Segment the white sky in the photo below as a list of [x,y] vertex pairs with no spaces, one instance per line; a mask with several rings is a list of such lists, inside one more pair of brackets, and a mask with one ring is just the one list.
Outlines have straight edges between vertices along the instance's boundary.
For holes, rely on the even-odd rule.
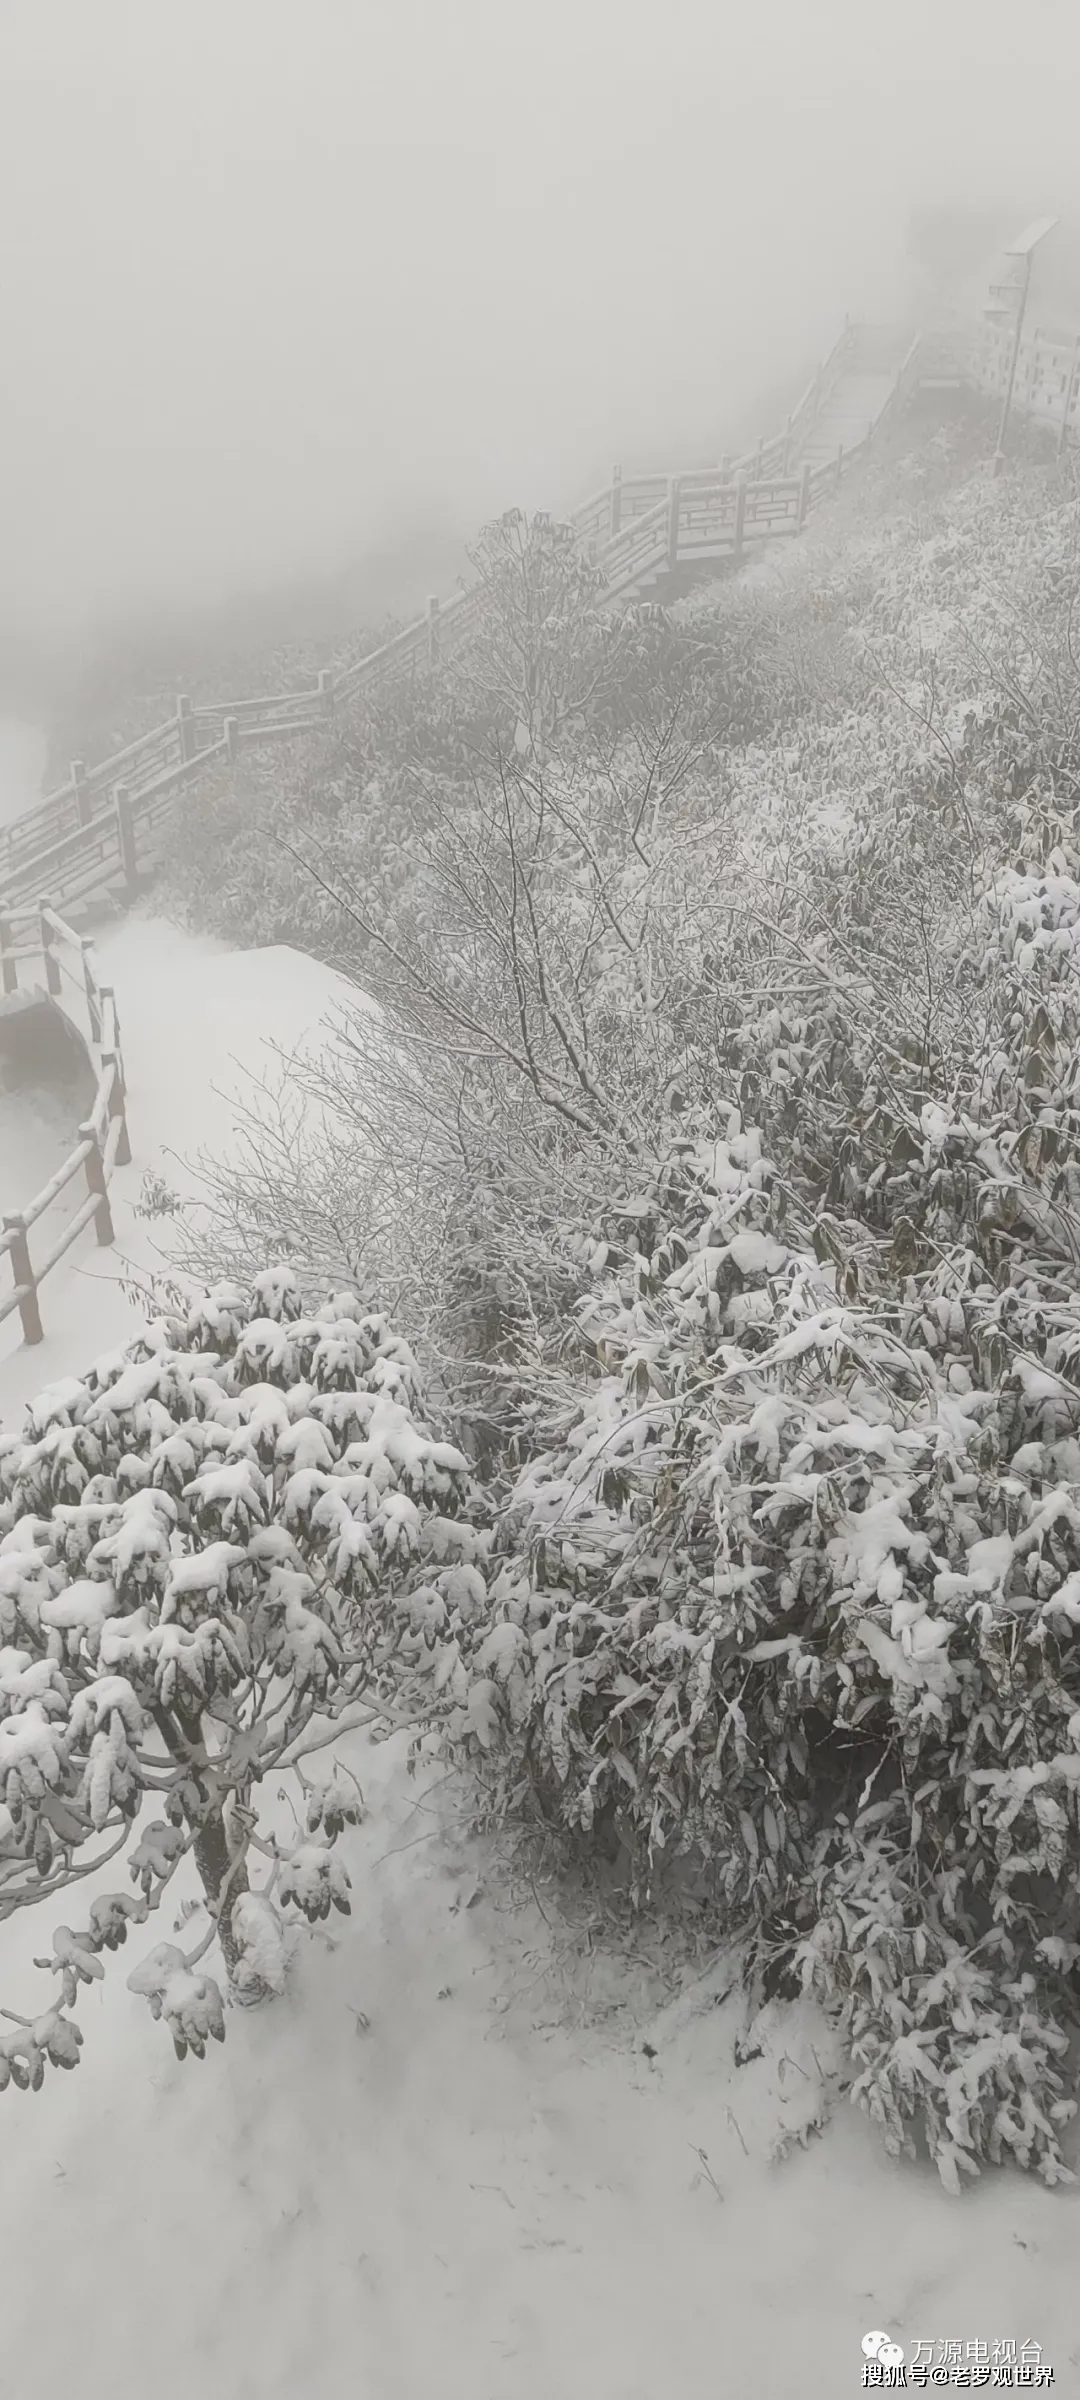
[[888,307],[909,207],[922,200],[1002,195],[1025,216],[1069,202],[1080,179],[1080,11],[1075,0],[753,0],[256,0],[0,0],[0,287],[5,363],[0,396],[0,619],[60,625],[138,599],[198,596],[335,562],[409,516],[442,505],[467,529],[502,505],[566,504],[620,456],[629,464],[675,464],[680,443],[721,450],[727,428],[778,374],[801,377],[849,307]]

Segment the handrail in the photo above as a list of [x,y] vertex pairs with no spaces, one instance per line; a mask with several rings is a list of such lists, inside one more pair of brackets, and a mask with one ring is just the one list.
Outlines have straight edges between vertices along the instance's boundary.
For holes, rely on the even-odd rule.
[[[435,663],[449,638],[465,633],[481,602],[478,585],[458,591],[339,672],[321,671],[313,688],[198,707],[179,696],[174,715],[91,768],[74,761],[67,783],[0,828],[0,995],[16,993],[22,966],[41,960],[47,993],[98,1068],[94,1102],[65,1161],[20,1211],[0,1218],[0,1257],[12,1260],[13,1288],[0,1299],[0,1324],[18,1309],[27,1345],[44,1339],[38,1294],[43,1281],[91,1221],[102,1246],[115,1240],[108,1188],[115,1168],[131,1162],[124,1075],[114,993],[96,980],[91,942],[74,931],[50,900],[26,899],[45,882],[68,902],[119,878],[133,890],[140,873],[140,836],[151,834],[179,789],[212,762],[237,758],[242,743],[324,728],[337,697],[371,684],[388,683],[420,657]],[[621,471],[571,513],[571,521],[603,570],[605,599],[613,603],[658,570],[721,554],[737,562],[747,541],[800,533],[810,507],[834,488],[920,381],[934,382],[935,334],[914,336],[866,433],[831,460],[791,473],[796,447],[858,352],[861,328],[848,323],[790,414],[783,432],[719,467],[623,478]],[[1021,346],[1015,404],[1060,420],[1060,442],[1080,412],[1080,339],[1035,330]],[[958,375],[985,391],[997,388],[1005,369],[1006,336],[988,323],[957,358]],[[31,1259],[29,1233],[83,1170],[87,1193],[43,1258]],[[85,1030],[64,993],[65,983],[80,993],[86,1014]],[[37,939],[17,940],[15,928],[36,929]]]
[[[233,718],[244,734],[269,722],[278,731],[286,717],[296,715],[305,730],[311,715],[325,716],[336,694],[370,681],[413,650],[436,649],[439,630],[472,594],[462,590],[334,676],[324,671],[314,689],[194,708],[186,695],[178,698],[175,715],[139,736],[90,769],[75,761],[67,782],[0,828],[0,891],[7,891],[12,870],[49,845],[41,839],[47,819],[49,833],[56,839],[70,831],[80,831],[102,813],[95,805],[97,795],[120,782],[134,795],[149,781],[157,784],[167,759],[183,767],[197,751],[199,727]],[[782,433],[735,463],[732,472],[751,467],[759,456],[783,451],[808,400],[831,383],[852,335],[847,324]],[[636,515],[650,513],[670,480],[667,472],[661,477],[636,477],[621,484],[623,506]],[[573,523],[606,500],[611,535],[620,533],[618,515],[612,518],[612,492],[621,482],[618,473],[606,494],[596,494],[570,514]],[[634,491],[640,489],[644,508],[632,509]],[[695,470],[711,476],[717,469]]]
[[[131,1163],[119,1021],[112,987],[98,983],[91,941],[74,931],[47,900],[32,908],[8,910],[0,920],[0,991],[7,998],[20,990],[19,969],[39,960],[44,974],[44,992],[75,1034],[97,1071],[94,1103],[62,1165],[19,1211],[5,1213],[0,1221],[0,1258],[11,1257],[14,1288],[0,1296],[0,1324],[18,1309],[26,1344],[39,1344],[44,1337],[38,1293],[44,1280],[92,1220],[100,1246],[112,1245],[115,1235],[108,1190],[115,1167]],[[87,1186],[86,1196],[43,1257],[32,1260],[28,1234],[83,1169]],[[65,980],[81,992],[85,1023],[64,992]],[[27,923],[39,938],[19,941],[14,928]]]
[[[371,686],[387,686],[422,663],[433,664],[467,632],[481,600],[475,584],[454,594],[336,673],[323,669],[313,688],[198,707],[178,696],[175,714],[90,769],[75,761],[68,782],[0,829],[0,908],[33,897],[46,883],[66,905],[116,883],[135,890],[173,796],[191,777],[252,741],[274,740],[326,726],[337,701]],[[780,432],[734,461],[681,473],[624,477],[616,468],[610,486],[583,502],[569,518],[604,574],[604,601],[613,605],[655,573],[715,555],[738,560],[745,542],[799,534],[809,509],[865,448],[864,439],[827,467],[793,474],[794,454],[858,349],[860,327],[847,323]],[[876,423],[894,403],[906,370],[902,368]]]
[[[65,1161],[23,1208],[0,1219],[0,1259],[11,1258],[13,1286],[0,1300],[0,1324],[18,1309],[26,1344],[43,1340],[39,1293],[43,1281],[91,1222],[103,1247],[116,1238],[108,1191],[115,1168],[131,1162],[124,1075],[114,993],[97,982],[90,941],[73,930],[50,899],[27,898],[47,881],[55,897],[71,900],[119,878],[133,890],[140,874],[140,839],[152,833],[179,789],[211,763],[237,757],[243,743],[324,727],[338,694],[390,681],[422,656],[434,664],[447,640],[466,631],[480,604],[479,586],[459,591],[337,674],[323,669],[314,688],[195,708],[181,695],[174,716],[89,770],[76,761],[67,784],[0,831],[0,994],[13,995],[27,962],[42,962],[45,992],[70,1025],[98,1070],[93,1104]],[[921,339],[915,336],[866,435],[832,462],[790,473],[795,439],[815,418],[857,345],[858,329],[847,325],[779,435],[723,467],[623,478],[616,468],[611,485],[582,504],[571,520],[599,559],[607,602],[613,602],[665,567],[722,553],[737,562],[745,542],[801,532],[809,507],[836,484],[918,379]],[[29,1234],[82,1171],[87,1193],[43,1257],[32,1259]],[[64,986],[79,992],[86,1016],[85,1029]]]

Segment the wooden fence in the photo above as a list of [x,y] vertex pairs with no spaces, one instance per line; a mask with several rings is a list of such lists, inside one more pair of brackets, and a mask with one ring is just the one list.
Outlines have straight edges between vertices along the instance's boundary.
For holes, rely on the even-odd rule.
[[[787,463],[847,371],[866,365],[864,329],[849,325],[788,422],[784,434],[720,468],[668,476],[617,477],[609,489],[592,497],[572,518],[580,537],[605,573],[608,599],[623,597],[648,579],[684,566],[724,557],[736,564],[751,545],[801,533],[809,511],[829,495],[912,394],[920,380],[920,340],[915,336],[897,369],[877,414],[858,441],[838,449],[834,459],[790,473]],[[594,529],[605,524],[619,528],[602,539]]]
[[[110,889],[133,891],[156,855],[162,826],[188,782],[214,762],[236,757],[245,744],[300,735],[327,723],[338,703],[373,689],[392,689],[467,641],[481,615],[482,595],[474,586],[441,603],[432,598],[423,616],[337,674],[324,670],[310,689],[199,707],[181,696],[170,719],[92,768],[75,761],[65,784],[0,830],[0,907],[11,912],[47,889],[54,904],[70,905]],[[861,441],[824,466],[796,468],[797,453],[847,372],[866,359],[867,329],[847,325],[779,432],[742,456],[703,470],[626,476],[616,467],[610,483],[571,513],[580,543],[604,570],[607,602],[615,603],[668,570],[718,557],[736,562],[749,545],[799,533],[811,508],[827,495],[917,380],[918,343],[913,344],[874,426]]]
[[[13,1288],[0,1294],[0,1323],[18,1310],[27,1345],[44,1339],[39,1297],[41,1284],[92,1221],[99,1244],[110,1245],[115,1237],[108,1189],[115,1167],[130,1163],[125,1087],[118,1020],[113,989],[98,982],[92,958],[93,944],[73,931],[48,901],[32,908],[9,908],[0,920],[0,991],[5,997],[27,989],[44,992],[62,1014],[97,1070],[94,1103],[67,1158],[23,1209],[0,1219],[0,1260],[11,1259]],[[43,1253],[30,1241],[31,1233],[69,1186],[83,1176],[87,1190]]]
[[[1061,446],[1080,432],[1080,334],[1064,330],[1045,330],[1034,326],[1021,337],[1012,405],[1018,414],[1025,414],[1058,431]],[[964,363],[965,379],[990,398],[1001,399],[1006,388],[1015,334],[1014,322],[987,320],[981,325],[967,347]]]
[[[921,336],[919,383],[922,388],[974,389],[990,400],[1001,401],[1007,385],[1015,335],[1015,307],[1019,301],[1020,285],[1014,281],[997,287],[999,296],[1012,295],[1014,309],[988,314],[974,324],[956,318],[923,328]],[[1058,435],[1059,449],[1080,436],[1080,330],[1029,324],[1021,336],[1011,408],[1019,416],[1029,416]]]
[[[183,789],[213,763],[236,759],[244,745],[307,733],[329,723],[338,701],[407,681],[466,642],[482,616],[482,593],[474,586],[441,603],[433,598],[421,618],[335,675],[324,669],[310,689],[197,707],[181,696],[170,719],[95,766],[74,761],[67,781],[22,816],[0,827],[0,992],[24,990],[27,971],[40,969],[44,990],[68,1019],[98,1071],[94,1105],[67,1160],[20,1213],[1,1218],[0,1255],[12,1261],[13,1288],[0,1297],[0,1323],[18,1309],[27,1344],[43,1339],[38,1293],[43,1280],[92,1221],[101,1244],[114,1240],[108,1188],[114,1167],[130,1162],[123,1069],[114,994],[96,981],[89,944],[56,911],[112,887],[133,891],[155,855],[161,827]],[[973,337],[931,332],[913,339],[866,434],[823,463],[797,465],[799,453],[846,374],[884,367],[868,329],[847,324],[778,434],[711,468],[625,477],[621,470],[571,514],[579,541],[604,572],[606,601],[615,602],[676,568],[718,558],[736,563],[750,546],[800,533],[810,510],[830,493],[917,388],[972,383],[989,394],[1005,388],[1011,337],[1007,327],[988,323]],[[1017,407],[1069,431],[1080,427],[1080,338],[1034,330],[1022,345],[1015,393]],[[68,1186],[85,1174],[86,1193],[44,1255],[31,1255],[30,1233]]]

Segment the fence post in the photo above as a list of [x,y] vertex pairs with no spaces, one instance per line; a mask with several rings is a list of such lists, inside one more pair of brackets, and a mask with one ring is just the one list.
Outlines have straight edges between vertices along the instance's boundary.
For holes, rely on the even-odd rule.
[[679,478],[669,478],[667,488],[667,567],[669,572],[674,572],[678,563],[679,535],[679,519],[681,488]]
[[78,1128],[80,1142],[89,1143],[90,1149],[85,1163],[88,1191],[96,1202],[94,1217],[96,1237],[100,1246],[111,1246],[115,1237],[100,1144],[93,1124],[89,1120]]
[[94,945],[91,937],[83,937],[80,946],[82,956],[84,985],[92,1041],[100,1047],[103,1029],[99,997],[90,961],[90,954]]
[[439,617],[440,603],[437,595],[429,595],[427,602],[427,650],[429,666],[433,668],[437,665],[439,657]]
[[754,480],[760,482],[763,477],[764,443],[763,438],[759,438],[756,446],[754,462]]
[[800,476],[796,519],[796,533],[802,532],[809,508],[811,469],[809,461],[804,461],[802,467]]
[[12,928],[7,918],[0,918],[0,990],[6,996],[18,990],[17,971],[17,961],[12,940]]
[[719,472],[721,480],[726,482],[730,479],[732,468],[732,455],[726,452],[720,459]]
[[133,891],[137,884],[137,863],[132,805],[129,787],[119,783],[114,790],[114,800],[120,856],[125,883],[129,891]]
[[[122,1033],[113,986],[99,986],[99,996],[102,1008],[103,1024],[103,1043],[107,1034],[112,1047],[102,1053],[102,1064],[113,1058],[116,1063],[116,1075],[119,1079],[118,1102],[119,1113],[124,1114],[126,1126],[126,1085],[123,1072]],[[126,1156],[120,1163],[128,1163]]]
[[229,761],[235,763],[239,756],[240,742],[239,720],[234,716],[229,715],[224,719],[223,728]]
[[24,1340],[29,1346],[39,1343],[44,1339],[37,1294],[37,1287],[30,1259],[25,1218],[20,1214],[5,1214],[2,1221],[5,1234],[10,1236],[10,1252],[15,1286],[24,1294],[18,1304]]
[[56,997],[61,993],[61,977],[59,963],[55,955],[53,931],[47,920],[47,912],[51,904],[48,900],[40,899],[38,905],[40,943],[45,973],[46,989],[51,996]]
[[108,1112],[111,1119],[120,1118],[121,1128],[116,1151],[116,1164],[122,1167],[131,1163],[131,1152],[126,1107],[126,1086],[119,1052],[102,1053],[102,1067],[112,1069],[108,1106]]
[[177,697],[176,717],[180,759],[182,763],[189,763],[196,755],[196,726],[190,696],[182,695]]
[[842,442],[838,447],[835,472],[837,485],[842,480],[844,453],[844,446]]
[[614,465],[612,472],[610,503],[610,513],[609,536],[613,539],[620,533],[622,521],[622,465]]
[[791,445],[793,430],[793,416],[789,413],[785,428],[781,461],[781,476],[786,477],[789,470]]
[[325,719],[332,715],[334,706],[334,680],[332,671],[328,669],[319,670],[317,679],[318,705],[320,713]]
[[75,797],[78,825],[82,827],[89,823],[93,812],[93,797],[88,785],[85,763],[81,760],[71,761],[70,771]]
[[745,472],[740,472],[735,479],[736,500],[733,533],[733,554],[737,560],[743,550],[747,488],[747,478]]

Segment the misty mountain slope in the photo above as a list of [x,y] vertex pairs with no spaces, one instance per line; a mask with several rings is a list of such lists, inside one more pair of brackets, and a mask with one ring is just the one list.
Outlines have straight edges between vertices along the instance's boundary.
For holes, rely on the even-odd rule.
[[[451,670],[420,682],[411,700],[402,692],[345,702],[332,729],[247,751],[237,766],[213,769],[185,794],[168,823],[158,880],[159,902],[191,925],[235,943],[292,941],[347,972],[358,951],[357,928],[332,893],[352,881],[382,908],[398,904],[410,882],[420,789],[462,781],[491,729],[476,700],[506,677],[501,664],[492,684],[482,664],[474,675]],[[986,441],[977,424],[934,432],[933,418],[901,423],[812,517],[797,541],[769,546],[739,572],[704,581],[691,598],[670,603],[670,622],[680,632],[711,621],[737,635],[738,656],[703,658],[692,668],[696,734],[709,758],[738,750],[749,735],[768,740],[793,703],[809,718],[826,700],[813,675],[835,677],[838,653],[832,624],[821,635],[826,596],[814,589],[823,572],[845,620],[857,613],[883,561],[894,562],[902,583],[918,511],[937,507],[946,488],[966,489],[978,472]],[[636,694],[646,711],[674,701],[675,680],[651,688],[646,664]],[[292,684],[311,679],[312,653],[299,656],[291,673],[286,652],[273,665]],[[597,724],[593,747],[610,740],[607,724]],[[784,614],[782,630],[770,610],[773,591]],[[748,714],[741,702],[751,683],[758,688]],[[513,734],[512,715],[506,715],[503,739]]]
[[[1080,2369],[1071,2293],[1077,2195],[990,2165],[958,2202],[932,2172],[978,2090],[981,2142],[1025,2135],[1021,2086],[1046,2098],[1040,2028],[1066,2018],[1076,1883],[1073,1761],[1077,1443],[1072,962],[1080,910],[1067,643],[1078,502],[1051,470],[1024,466],[994,487],[948,442],[880,471],[806,543],[673,611],[687,646],[631,625],[638,671],[697,714],[658,799],[643,706],[605,782],[588,736],[543,762],[559,832],[540,842],[528,758],[503,758],[502,817],[468,784],[445,717],[421,718],[450,831],[420,856],[379,813],[399,758],[385,725],[302,761],[263,799],[364,867],[366,911],[403,907],[429,984],[421,1017],[390,992],[394,1039],[415,1032],[424,1076],[397,1082],[395,1206],[375,1221],[377,1060],[345,1056],[339,1186],[323,1194],[319,1142],[220,1173],[219,1260],[266,1240],[266,1162],[276,1239],[358,1242],[473,1427],[483,1416],[507,1513],[506,1582],[481,1620],[442,1626],[463,1674],[485,1677],[502,1741],[469,1785],[498,1807],[520,1781],[522,1725],[535,1772],[550,1766],[551,1837],[620,1821],[638,1863],[684,1813],[781,1987],[747,2003],[711,1916],[685,1917],[677,1946],[647,1906],[631,1937],[619,1909],[546,1875],[524,1903],[504,1852],[463,1831],[464,1783],[409,1782],[396,1747],[351,1746],[369,1814],[347,1847],[356,1914],[332,1952],[313,1939],[282,2002],[230,2016],[225,2049],[179,2067],[115,1969],[88,2008],[79,2074],[3,2099],[5,2252],[20,2268],[0,2353],[17,2386],[57,2377],[124,2400],[154,2374],[166,2400],[200,2371],[231,2394],[417,2393],[649,2395],[691,2379],[821,2399],[861,2380],[867,2330],[906,2345],[1035,2340],[1063,2389]],[[115,981],[147,1070],[184,971],[201,989],[177,1015],[176,1096],[163,1081],[152,1123],[224,1145],[223,1026],[318,1035],[294,1094],[324,1097],[326,967],[285,951],[242,958],[135,921],[116,937]],[[500,985],[484,895],[506,889],[523,827],[537,842],[528,888],[536,925],[581,1009],[568,1046],[535,978]],[[256,926],[289,905],[244,784],[230,794],[231,905]],[[989,1887],[1017,1863],[1001,1924],[1023,1974],[941,1918],[952,1891],[972,1909],[968,1855]],[[33,1373],[51,1380],[127,1330],[116,1286]],[[440,997],[502,1043],[478,1107],[457,1046],[438,1042]],[[916,2158],[895,2160],[844,2093],[896,2046],[897,2084],[874,2086],[888,2136],[917,2130]],[[795,1787],[852,1837],[837,1869],[830,1820],[809,1886],[791,1839]],[[23,2005],[36,1930],[28,1919],[0,1930],[0,1998]],[[768,1862],[784,1857],[810,1990],[791,1998],[791,1930],[770,1910]],[[492,1374],[479,1397],[462,1372],[464,1301],[500,1307],[463,1365]],[[540,1090],[506,1058],[511,1007],[525,1006]],[[100,2306],[124,2255],[125,2346]],[[816,1674],[826,1728],[815,1733],[794,1659]],[[696,1940],[710,1969],[683,1987],[673,1959]],[[64,2310],[55,2308],[55,2248],[70,2211]],[[956,1990],[916,1947],[944,1940]],[[482,839],[480,904],[459,869]],[[914,2090],[926,2059],[924,2113],[889,2116]],[[808,1726],[822,1783],[798,1782]],[[213,801],[196,823],[213,879]],[[610,940],[594,931],[598,858]],[[1055,2134],[1075,2168],[1077,2132],[1062,2115]]]
[[[609,1704],[583,1722],[575,1752],[515,1634],[506,1761],[493,1769],[495,1803],[510,1805],[520,1733],[567,1835],[613,1810],[643,1878],[659,1845],[693,1825],[731,1902],[742,1893],[766,1946],[856,2025],[867,2101],[898,2149],[918,2120],[946,2178],[1011,2144],[1054,2176],[1072,2103],[1049,2059],[1072,2015],[1070,1903],[1028,1909],[1016,1935],[1045,2015],[1006,2025],[1028,1983],[973,1964],[996,2074],[1018,2041],[1042,2096],[1033,2117],[978,2100],[931,1976],[897,2006],[934,2047],[934,2072],[914,2074],[879,1981],[862,1990],[834,1922],[820,1953],[769,1909],[777,1876],[796,1876],[801,1925],[823,1915],[792,1820],[754,1779],[787,1710],[809,1810],[821,1804],[797,1721],[834,1649],[768,1675],[757,1734],[719,1776],[707,1748],[711,1706],[745,1706],[726,1674],[761,1618],[781,1620],[752,1663],[789,1657],[788,1611],[859,1608],[855,1659],[920,1690],[925,1655],[961,1641],[962,1597],[1001,1559],[1006,1610],[1056,1610],[1053,1579],[1072,1553],[1036,1558],[1046,1476],[1074,1477],[1071,1401],[1051,1399],[1072,1355],[1072,1302],[1037,1299],[1071,1271],[1075,1173],[1069,964],[1077,907],[1070,595],[1075,581],[1078,506],[1067,474],[1032,462],[993,482],[963,427],[875,470],[817,537],[659,623],[641,616],[601,639],[586,610],[561,622],[567,652],[535,656],[554,714],[591,638],[590,678],[633,660],[635,714],[550,739],[539,769],[517,743],[473,789],[445,750],[453,677],[427,788],[436,808],[409,865],[407,813],[351,901],[354,831],[388,825],[370,785],[339,786],[331,861],[359,939],[355,971],[386,1006],[397,1115],[380,1151],[377,1063],[330,1055],[319,1088],[339,1105],[343,1137],[325,1193],[318,1172],[275,1184],[292,1256],[338,1272],[341,1235],[445,1368],[451,1403],[514,1491],[526,1548],[500,1604],[538,1612],[553,1570],[598,1614],[595,1675]],[[868,1912],[919,1911],[920,1961],[952,1958],[954,1891],[940,1902],[923,1804],[901,1866],[854,1834],[845,1869]],[[995,1716],[986,1764],[938,1837],[990,1842],[985,1808],[1034,1805],[992,1760],[1026,1731],[1035,1780],[1073,1775],[1050,1718]],[[728,1395],[716,1457],[672,1396],[723,1369],[734,1381],[840,1343],[850,1419],[824,1365],[755,1384],[763,1413]],[[841,1529],[867,1485],[898,1527],[911,1500],[903,1460],[918,1458],[919,1576],[880,1558],[880,1592]],[[657,1688],[651,1629],[606,1603],[640,1548],[681,1632]],[[961,1760],[928,1698],[914,1748],[930,1791],[953,1792]],[[260,1238],[251,1185],[223,1179],[222,1255],[234,1269]],[[636,1452],[597,1472],[629,1409],[667,1463],[654,1485]],[[683,1585],[694,1559],[718,1537],[734,1560],[709,1596]],[[837,1666],[839,1725],[885,1709],[886,1690],[848,1684]],[[649,714],[675,683],[690,738],[676,753]],[[943,1657],[937,1701],[994,1680],[981,1648],[955,1681]],[[550,1549],[544,1515],[584,1514],[589,1534]],[[459,1665],[483,1652],[484,1617],[452,1629]],[[291,789],[293,857],[320,792]],[[682,1538],[650,1548],[656,1488]],[[682,1707],[678,1776],[668,1776],[665,1724]],[[943,2115],[932,2093],[939,2072],[968,2094]],[[713,1528],[694,1513],[704,1487],[726,1493]],[[514,908],[526,878],[530,950],[522,953]],[[378,1222],[379,1175],[387,1174],[402,1204]],[[789,1526],[822,1474],[834,1495]],[[866,1748],[870,1790],[893,1753]],[[384,924],[395,929],[390,973],[378,953]],[[1065,1837],[1056,1797],[1037,1820]],[[761,1462],[751,1487],[737,1471],[747,1449]],[[618,1732],[633,1701],[633,1757]],[[1065,1854],[1046,1832],[1051,1880]],[[902,1806],[890,1784],[870,1812]]]

